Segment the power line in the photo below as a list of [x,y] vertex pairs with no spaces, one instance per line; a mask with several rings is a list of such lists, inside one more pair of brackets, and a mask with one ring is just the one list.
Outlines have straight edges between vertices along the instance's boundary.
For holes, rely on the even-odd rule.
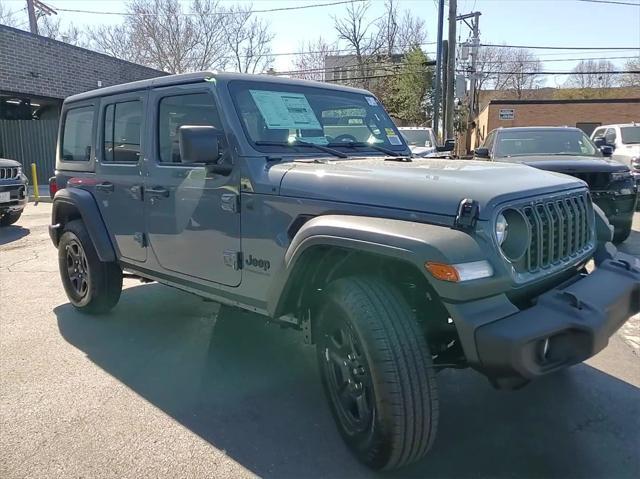
[[623,5],[628,6],[633,6],[640,7],[640,3],[635,3],[619,1],[611,0],[575,0],[581,2],[607,4]]
[[640,50],[640,46],[628,47],[578,47],[572,46],[568,47],[556,46],[530,45],[517,45],[495,44],[480,44],[480,46],[486,47],[505,48],[528,49],[536,49],[559,50],[601,50],[605,51],[612,50]]
[[[362,2],[366,0],[343,0],[327,3],[312,4],[288,7],[283,7],[258,10],[251,10],[251,13],[264,13],[288,11],[324,7]],[[56,10],[62,12],[107,15],[132,16],[157,16],[160,14],[154,13],[122,12],[104,11],[97,11],[78,9],[71,9],[59,8]],[[218,12],[206,14],[191,12],[179,13],[180,16],[194,16],[198,15],[207,16],[218,16],[237,15],[245,12],[225,11],[227,12]]]

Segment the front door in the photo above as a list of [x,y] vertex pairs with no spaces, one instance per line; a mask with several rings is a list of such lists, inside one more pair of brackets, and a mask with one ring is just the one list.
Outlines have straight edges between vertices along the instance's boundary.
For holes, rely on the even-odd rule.
[[[186,85],[154,90],[150,93],[151,117],[157,118],[157,124],[152,125],[149,133],[154,139],[145,179],[145,193],[147,228],[149,243],[162,269],[183,274],[190,277],[231,286],[239,286],[241,279],[239,256],[240,250],[240,217],[238,205],[239,173],[236,169],[228,176],[211,173],[205,165],[181,163],[178,135],[178,128],[183,125],[208,125],[222,130],[219,113],[213,95],[205,85]],[[230,162],[230,152],[223,141],[221,161]]]
[[146,92],[138,92],[104,98],[100,103],[96,152],[96,175],[95,196],[113,242],[117,249],[120,257],[139,262],[145,262],[147,255],[144,238],[144,223],[141,167],[146,145],[142,134],[145,126],[145,114]]

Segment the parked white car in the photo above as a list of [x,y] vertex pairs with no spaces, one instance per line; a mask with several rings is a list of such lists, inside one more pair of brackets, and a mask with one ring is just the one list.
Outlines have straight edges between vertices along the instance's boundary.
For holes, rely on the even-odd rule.
[[426,127],[399,127],[400,132],[404,137],[414,156],[421,157],[429,156],[437,151],[437,144],[435,135],[432,128]]
[[613,152],[612,159],[616,160],[628,166],[634,173],[636,178],[640,178],[640,124],[634,123],[624,124],[604,125],[595,129],[590,138],[599,146],[606,145],[613,147]]

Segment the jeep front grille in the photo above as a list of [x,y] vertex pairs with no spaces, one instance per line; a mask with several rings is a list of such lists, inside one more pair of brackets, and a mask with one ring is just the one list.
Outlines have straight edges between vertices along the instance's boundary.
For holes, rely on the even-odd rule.
[[531,241],[525,256],[525,267],[530,272],[535,272],[539,270],[570,259],[587,250],[591,246],[592,223],[591,225],[592,211],[591,199],[587,191],[579,194],[550,199],[522,207],[521,210],[528,222],[531,230]]
[[18,167],[0,167],[0,180],[7,179],[14,179],[18,178]]

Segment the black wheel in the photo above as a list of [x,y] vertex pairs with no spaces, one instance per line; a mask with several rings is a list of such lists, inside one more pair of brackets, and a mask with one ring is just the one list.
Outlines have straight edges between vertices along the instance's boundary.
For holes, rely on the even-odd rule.
[[613,239],[613,243],[618,244],[619,244],[625,241],[630,235],[632,228],[632,224],[630,221],[629,224],[624,226],[614,233]]
[[122,272],[118,264],[114,262],[101,262],[83,223],[79,220],[73,220],[66,225],[58,246],[58,257],[60,274],[68,298],[74,307],[83,312],[95,314],[106,313],[116,305],[120,297],[122,286]]
[[393,287],[380,280],[360,277],[338,279],[328,286],[324,304],[319,314],[316,332],[317,354],[323,385],[337,426],[346,443],[359,460],[375,469],[393,469],[416,461],[423,457],[431,446],[436,433],[439,410],[435,377],[427,344],[410,308],[400,293]]
[[0,226],[9,226],[17,222],[20,217],[21,217],[22,211],[21,209],[20,211],[18,211],[8,212],[1,216],[0,217]]

